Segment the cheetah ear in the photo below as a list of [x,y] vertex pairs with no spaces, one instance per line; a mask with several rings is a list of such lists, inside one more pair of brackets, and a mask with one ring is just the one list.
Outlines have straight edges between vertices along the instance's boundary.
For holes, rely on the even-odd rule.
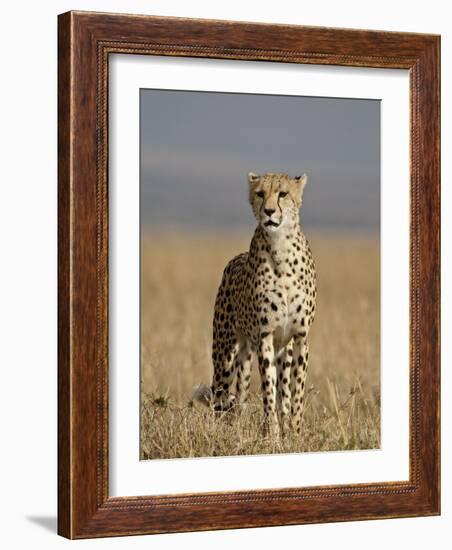
[[300,188],[300,192],[302,193],[307,182],[308,178],[307,174],[304,174],[300,176],[297,176],[294,178],[297,183],[299,184]]
[[248,181],[250,185],[253,185],[259,182],[260,178],[260,176],[252,172],[249,172],[248,175]]

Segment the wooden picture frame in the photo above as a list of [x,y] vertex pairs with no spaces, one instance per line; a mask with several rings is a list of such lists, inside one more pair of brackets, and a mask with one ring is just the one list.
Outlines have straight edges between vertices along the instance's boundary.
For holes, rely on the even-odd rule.
[[[58,60],[58,233],[58,533],[68,538],[79,538],[385,518],[436,515],[440,513],[440,127],[440,37],[432,35],[338,29],[81,12],[69,12],[59,16]],[[109,497],[108,485],[108,79],[109,55],[114,53],[197,57],[384,68],[409,69],[411,118],[410,155],[410,436],[409,481],[219,493],[132,497]]]

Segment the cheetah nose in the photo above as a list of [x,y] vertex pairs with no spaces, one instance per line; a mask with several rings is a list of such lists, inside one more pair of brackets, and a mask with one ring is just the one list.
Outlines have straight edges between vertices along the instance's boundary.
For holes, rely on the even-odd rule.
[[275,210],[276,209],[264,209],[265,214],[270,217],[273,213],[274,215]]

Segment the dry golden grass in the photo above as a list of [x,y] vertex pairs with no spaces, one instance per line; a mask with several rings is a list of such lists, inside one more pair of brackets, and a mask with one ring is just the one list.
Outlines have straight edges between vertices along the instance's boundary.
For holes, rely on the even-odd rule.
[[261,437],[262,407],[259,393],[257,368],[253,369],[250,404],[241,416],[229,414],[220,419],[214,417],[207,409],[188,406],[193,386],[199,383],[210,384],[212,367],[210,358],[212,314],[216,292],[225,265],[234,255],[247,249],[251,235],[218,235],[171,233],[166,232],[144,236],[142,242],[142,272],[141,305],[142,309],[141,454],[142,459],[262,454],[290,452],[378,448],[380,444],[379,343],[380,333],[379,284],[379,248],[377,240],[344,236],[308,236],[316,262],[318,283],[318,307],[314,324],[310,334],[310,359],[307,384],[308,396],[303,422],[302,437],[289,433],[279,444]]

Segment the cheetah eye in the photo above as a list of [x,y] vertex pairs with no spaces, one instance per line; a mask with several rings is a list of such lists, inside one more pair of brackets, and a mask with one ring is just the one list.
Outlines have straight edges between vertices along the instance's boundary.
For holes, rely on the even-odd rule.
[[287,196],[288,193],[287,192],[283,192],[283,191],[279,193],[279,198],[283,198]]
[[257,193],[256,191],[256,196],[260,197],[258,198],[263,198],[264,196],[264,192],[262,191],[258,191]]

